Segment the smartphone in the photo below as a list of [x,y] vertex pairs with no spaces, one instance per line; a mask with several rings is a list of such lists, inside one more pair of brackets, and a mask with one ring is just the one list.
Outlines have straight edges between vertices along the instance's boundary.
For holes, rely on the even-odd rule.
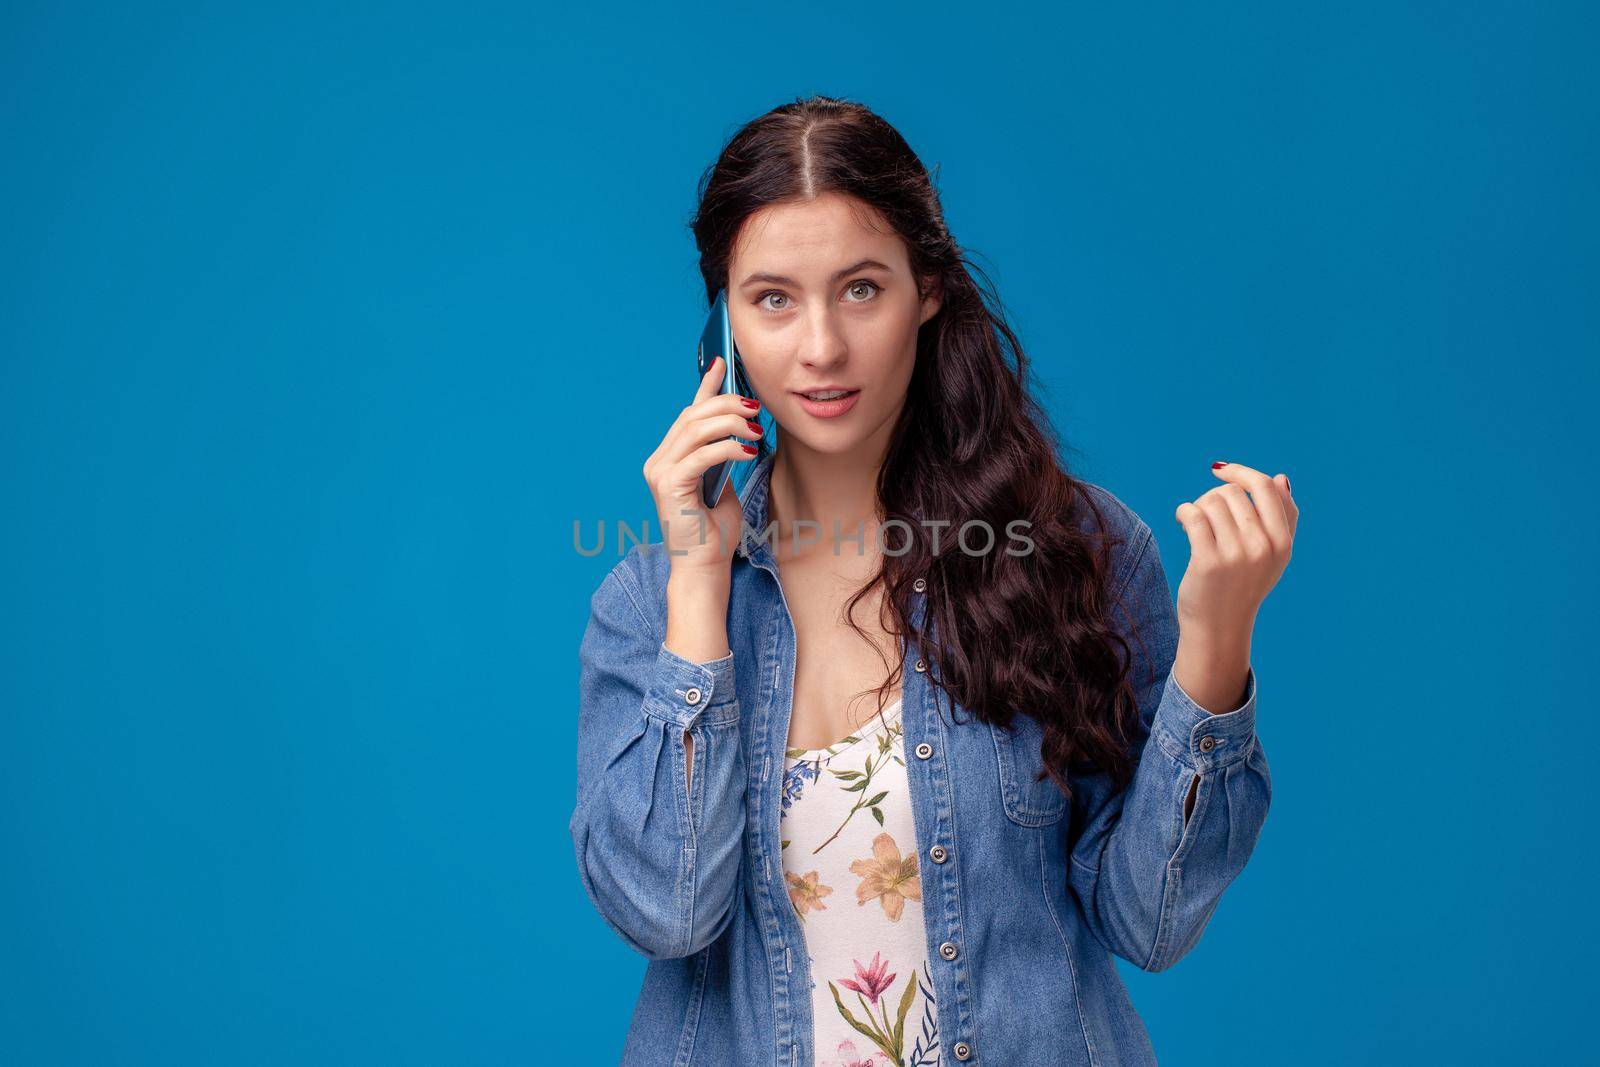
[[[724,373],[718,392],[722,394],[737,394],[756,397],[744,373],[732,335],[725,290],[719,290],[712,304],[699,342],[697,358],[698,374],[697,381],[704,378],[713,360],[719,356],[723,358]],[[742,461],[726,460],[714,465],[703,474],[701,492],[703,505],[709,509],[714,508],[730,478],[734,465]],[[729,436],[731,440],[745,441],[743,437]]]

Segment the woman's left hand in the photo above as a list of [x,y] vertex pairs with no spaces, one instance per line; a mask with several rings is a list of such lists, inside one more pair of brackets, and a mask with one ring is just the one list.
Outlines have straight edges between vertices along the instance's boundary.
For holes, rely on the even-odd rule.
[[1176,508],[1175,516],[1189,538],[1192,557],[1178,588],[1179,651],[1174,669],[1180,684],[1198,704],[1212,711],[1228,711],[1239,702],[1230,698],[1242,692],[1249,665],[1250,639],[1258,609],[1289,563],[1299,513],[1285,473],[1272,477],[1243,464],[1217,463],[1212,472],[1225,483]]

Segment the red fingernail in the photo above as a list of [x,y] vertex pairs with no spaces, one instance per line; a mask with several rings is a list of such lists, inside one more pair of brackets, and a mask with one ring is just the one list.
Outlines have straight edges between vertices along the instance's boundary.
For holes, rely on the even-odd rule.
[[761,405],[759,401],[743,396],[742,401],[745,406],[753,410],[759,410]]
[[752,430],[758,434],[764,434],[764,430],[759,423],[753,420],[747,420],[747,424]]
[[1285,475],[1285,480],[1286,488],[1292,495],[1292,485],[1287,475]]
[[1218,469],[1227,465],[1226,461],[1214,461],[1212,464],[1212,469]]
[[746,452],[753,455],[758,453],[759,449],[755,446],[749,443],[745,443],[741,445]]

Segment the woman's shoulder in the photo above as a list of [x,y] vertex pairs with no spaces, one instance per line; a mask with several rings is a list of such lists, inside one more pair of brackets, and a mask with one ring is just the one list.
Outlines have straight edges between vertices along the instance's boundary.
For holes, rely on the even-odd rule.
[[1126,583],[1153,536],[1150,528],[1131,506],[1110,490],[1099,484],[1081,479],[1076,479],[1080,494],[1074,502],[1073,515],[1078,528],[1097,541],[1103,539],[1109,543],[1112,560],[1112,584],[1116,587]]
[[1090,532],[1102,530],[1135,542],[1149,532],[1149,527],[1135,511],[1111,490],[1095,482],[1076,479],[1081,495],[1092,503],[1093,507],[1075,506],[1074,511],[1080,527]]

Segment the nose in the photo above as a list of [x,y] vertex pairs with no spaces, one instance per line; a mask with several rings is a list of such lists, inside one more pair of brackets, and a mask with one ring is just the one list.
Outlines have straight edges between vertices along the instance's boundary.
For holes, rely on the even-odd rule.
[[824,370],[837,367],[846,359],[848,348],[845,340],[831,314],[825,312],[807,317],[804,337],[801,344],[800,361],[810,370]]

